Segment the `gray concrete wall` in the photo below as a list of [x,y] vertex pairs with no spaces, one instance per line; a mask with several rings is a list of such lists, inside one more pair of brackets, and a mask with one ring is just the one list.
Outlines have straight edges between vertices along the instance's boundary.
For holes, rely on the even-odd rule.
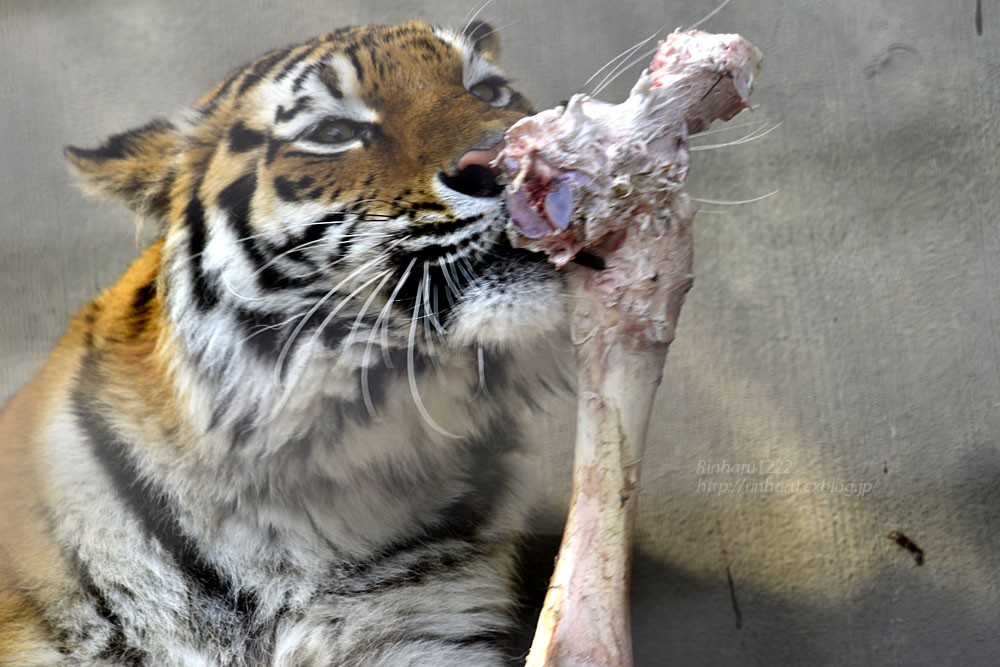
[[[1000,137],[1000,7],[985,2],[981,36],[975,28],[975,2],[848,0],[801,3],[735,0],[703,26],[717,32],[742,32],[765,52],[765,66],[754,95],[758,110],[733,122],[782,124],[759,142],[695,153],[689,191],[704,200],[744,200],[779,190],[764,201],[737,206],[704,203],[696,222],[696,279],[671,350],[645,463],[634,595],[638,665],[687,664],[997,664],[1000,659],[1000,452],[1000,255],[998,165]],[[265,51],[350,23],[395,22],[415,17],[458,26],[476,0],[130,1],[1,0],[0,5],[0,308],[0,400],[14,392],[38,367],[73,312],[118,274],[137,252],[131,217],[122,207],[85,200],[72,186],[59,152],[64,144],[86,145],[189,104],[232,68]],[[502,29],[507,69],[541,109],[574,92],[603,62],[658,28],[689,24],[714,9],[716,1],[494,0],[480,15]],[[567,498],[573,400],[565,396],[533,420],[546,490],[538,529],[554,535]],[[885,536],[898,529],[925,551],[923,566]],[[629,74],[607,90],[606,99],[621,99],[634,79]],[[753,126],[702,138],[701,145],[739,138]],[[710,464],[765,468],[764,473],[706,467]]]

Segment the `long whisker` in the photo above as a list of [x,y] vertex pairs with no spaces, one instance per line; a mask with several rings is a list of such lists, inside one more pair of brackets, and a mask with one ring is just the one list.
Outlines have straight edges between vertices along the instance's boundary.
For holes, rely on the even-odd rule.
[[301,317],[306,313],[299,313],[280,322],[273,324],[263,324],[257,325],[251,333],[243,338],[239,341],[241,345],[247,342],[251,339],[269,330],[278,330],[296,319]]
[[415,256],[398,282],[385,306],[380,313],[379,317],[376,322],[376,329],[380,323],[382,324],[381,339],[383,358],[389,368],[393,368],[391,360],[386,357],[389,348],[388,333],[388,315],[390,314],[392,305],[401,288],[408,278],[416,261]]
[[[434,287],[432,300],[433,310],[432,309],[433,316],[431,322],[434,327],[437,331],[439,335],[443,337],[448,333],[442,325],[440,317],[439,288],[439,284],[436,283],[432,285]],[[447,295],[448,290],[446,284],[443,289]]]
[[461,294],[461,290],[456,283],[455,283],[450,271],[452,262],[447,258],[443,258],[439,260],[439,262],[445,281],[446,287],[446,295],[449,301],[449,305],[454,306],[454,302],[452,299],[452,293],[456,298]]
[[732,0],[723,0],[723,2],[713,10],[701,19],[697,21],[685,30],[691,30],[696,28],[708,20],[724,8]]
[[765,126],[771,121],[765,120],[757,120],[749,122],[734,124],[730,124],[728,123],[718,127],[700,132],[696,135],[692,135],[699,138],[715,134],[732,131],[749,127],[754,127],[756,132],[760,128]]
[[[353,344],[366,314],[373,301],[382,291],[387,282],[391,279],[392,275],[391,271],[387,271],[381,282],[375,286],[363,305],[353,323],[351,329],[348,333],[342,346],[342,350],[336,365],[339,365]],[[367,373],[368,369],[366,365],[362,365],[362,385],[367,387]],[[374,419],[378,416],[370,411],[370,416]],[[370,337],[372,332],[368,332]]]
[[657,51],[658,47],[654,47],[639,56],[620,69],[614,76],[602,83],[599,87],[595,89],[592,95],[595,96],[601,93],[604,89],[618,78],[629,70],[634,66],[646,60]]
[[779,190],[774,190],[774,191],[764,195],[750,199],[734,201],[718,200],[691,197],[692,200],[701,203],[717,205],[740,205],[752,203],[766,199],[778,194]]
[[[363,289],[382,276],[391,272],[385,271],[380,273],[357,288],[341,300],[331,311],[316,330],[309,342],[307,350],[313,349],[312,347],[319,336],[335,315],[342,309]],[[291,395],[298,378],[296,378],[289,383],[278,402],[272,409],[272,415],[276,415],[280,412]]]
[[[269,266],[276,262],[281,257],[313,245],[323,243],[326,239],[319,239],[312,241],[303,243],[296,246],[273,257],[248,276],[248,280],[255,278]],[[239,299],[247,301],[257,301],[266,300],[268,297],[252,297],[241,294],[236,291],[224,274],[220,274],[220,278],[228,291]],[[320,272],[320,270],[315,270],[304,274],[294,276],[297,278],[304,278]]]
[[477,390],[469,401],[473,401],[481,395],[489,399],[492,399],[486,384],[485,373],[484,350],[480,342],[477,346],[478,385]]
[[471,287],[477,287],[480,281],[480,279],[470,261],[465,255],[459,258],[462,261],[455,264],[455,265],[464,275],[470,286]]
[[[441,325],[437,315],[437,310],[435,306],[434,310],[430,308],[430,292],[431,284],[430,273],[428,269],[429,261],[424,263],[424,278],[425,282],[424,297],[424,302],[429,322],[440,335],[445,335],[446,331]],[[437,293],[435,290],[435,301]]]
[[420,311],[423,285],[422,281],[418,283],[414,310],[412,314],[407,347],[407,374],[411,395],[420,414],[430,427],[442,435],[453,438],[458,438],[459,436],[448,431],[439,425],[429,413],[420,396],[419,389],[417,385],[414,360],[417,320]]
[[372,267],[390,253],[391,246],[378,255],[358,267],[331,289],[310,309],[306,315],[293,331],[283,346],[276,363],[275,372],[275,385],[281,386],[281,375],[284,362],[295,340],[311,318],[323,305],[333,295],[343,286],[359,274]]
[[462,34],[466,34],[469,28],[478,16],[491,4],[492,0],[486,0],[482,6],[469,18],[462,30]]
[[[362,361],[363,372],[361,380],[363,397],[367,410],[374,419],[378,417],[370,395],[367,370],[369,365],[370,353],[379,332],[379,328],[384,322],[398,293],[408,277],[418,258],[413,257],[379,314],[373,326],[366,345]],[[387,367],[392,368],[391,360],[387,355],[388,347],[387,332],[383,329],[382,351],[383,361]]]
[[644,40],[643,40],[630,49],[626,51],[624,56],[621,62],[610,70],[594,89],[591,96],[595,96],[601,92],[610,82],[614,80],[624,71],[631,67],[637,61],[633,61],[620,69],[619,65],[623,62],[660,33],[666,26],[661,26],[660,28]]
[[714,144],[707,144],[691,147],[690,151],[698,151],[709,150],[745,144],[759,139],[772,132],[782,125],[782,122],[779,122],[770,128],[763,131],[759,128],[739,139],[733,141]]
[[519,19],[497,27],[482,35],[477,35],[477,39],[482,39],[488,36],[519,24],[523,23],[524,19]]
[[[423,275],[420,286],[423,292],[423,301],[424,315],[422,321],[425,339],[428,350],[428,355],[439,376],[443,376],[442,371],[438,363],[437,356],[431,332],[429,320],[431,316],[428,293],[429,278],[428,267],[429,261],[425,261],[423,265]],[[421,291],[418,288],[418,299]]]
[[609,67],[632,55],[637,50],[649,41],[649,40],[657,34],[655,33],[647,38],[638,42],[615,56],[599,69],[592,74],[577,90],[578,92],[587,86],[593,80]]
[[359,286],[340,301],[323,320],[312,336],[309,341],[309,348],[313,345],[326,327],[332,320],[340,310],[342,310],[357,294],[377,280],[381,279],[387,275],[391,275],[391,271],[386,270],[379,273]]
[[363,320],[369,308],[375,299],[382,291],[386,283],[391,279],[392,275],[391,271],[386,271],[384,277],[378,285],[374,288],[369,296],[366,300],[356,318],[348,335],[345,339],[345,346],[352,344]]

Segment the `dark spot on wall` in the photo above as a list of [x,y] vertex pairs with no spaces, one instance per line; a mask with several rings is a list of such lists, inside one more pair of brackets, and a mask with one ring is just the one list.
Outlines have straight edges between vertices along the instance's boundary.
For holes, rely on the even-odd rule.
[[917,566],[922,566],[924,563],[924,552],[907,536],[900,531],[893,531],[886,537],[901,547],[909,552]]

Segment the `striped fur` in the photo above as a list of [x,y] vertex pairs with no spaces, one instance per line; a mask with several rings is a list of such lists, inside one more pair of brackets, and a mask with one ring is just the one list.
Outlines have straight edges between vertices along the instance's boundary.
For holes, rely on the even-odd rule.
[[0,665],[384,665],[504,665],[498,641],[510,627],[512,561],[529,496],[515,416],[555,376],[550,339],[562,321],[561,282],[545,263],[509,247],[504,240],[505,211],[487,172],[457,169],[465,152],[490,148],[529,107],[496,69],[496,36],[481,23],[462,35],[416,23],[401,26],[351,28],[271,53],[234,72],[178,121],[159,121],[114,137],[95,150],[67,149],[67,159],[93,192],[122,199],[160,234],[114,286],[79,313],[42,371],[3,411],[0,429]]

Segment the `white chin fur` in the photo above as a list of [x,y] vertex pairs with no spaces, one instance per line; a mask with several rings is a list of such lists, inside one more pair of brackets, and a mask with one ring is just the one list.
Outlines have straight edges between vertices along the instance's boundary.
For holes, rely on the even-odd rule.
[[544,264],[535,265],[511,262],[496,267],[478,284],[470,287],[456,306],[449,327],[449,338],[455,347],[483,344],[492,347],[511,347],[529,343],[543,335],[555,333],[567,323],[562,283],[550,265]]

